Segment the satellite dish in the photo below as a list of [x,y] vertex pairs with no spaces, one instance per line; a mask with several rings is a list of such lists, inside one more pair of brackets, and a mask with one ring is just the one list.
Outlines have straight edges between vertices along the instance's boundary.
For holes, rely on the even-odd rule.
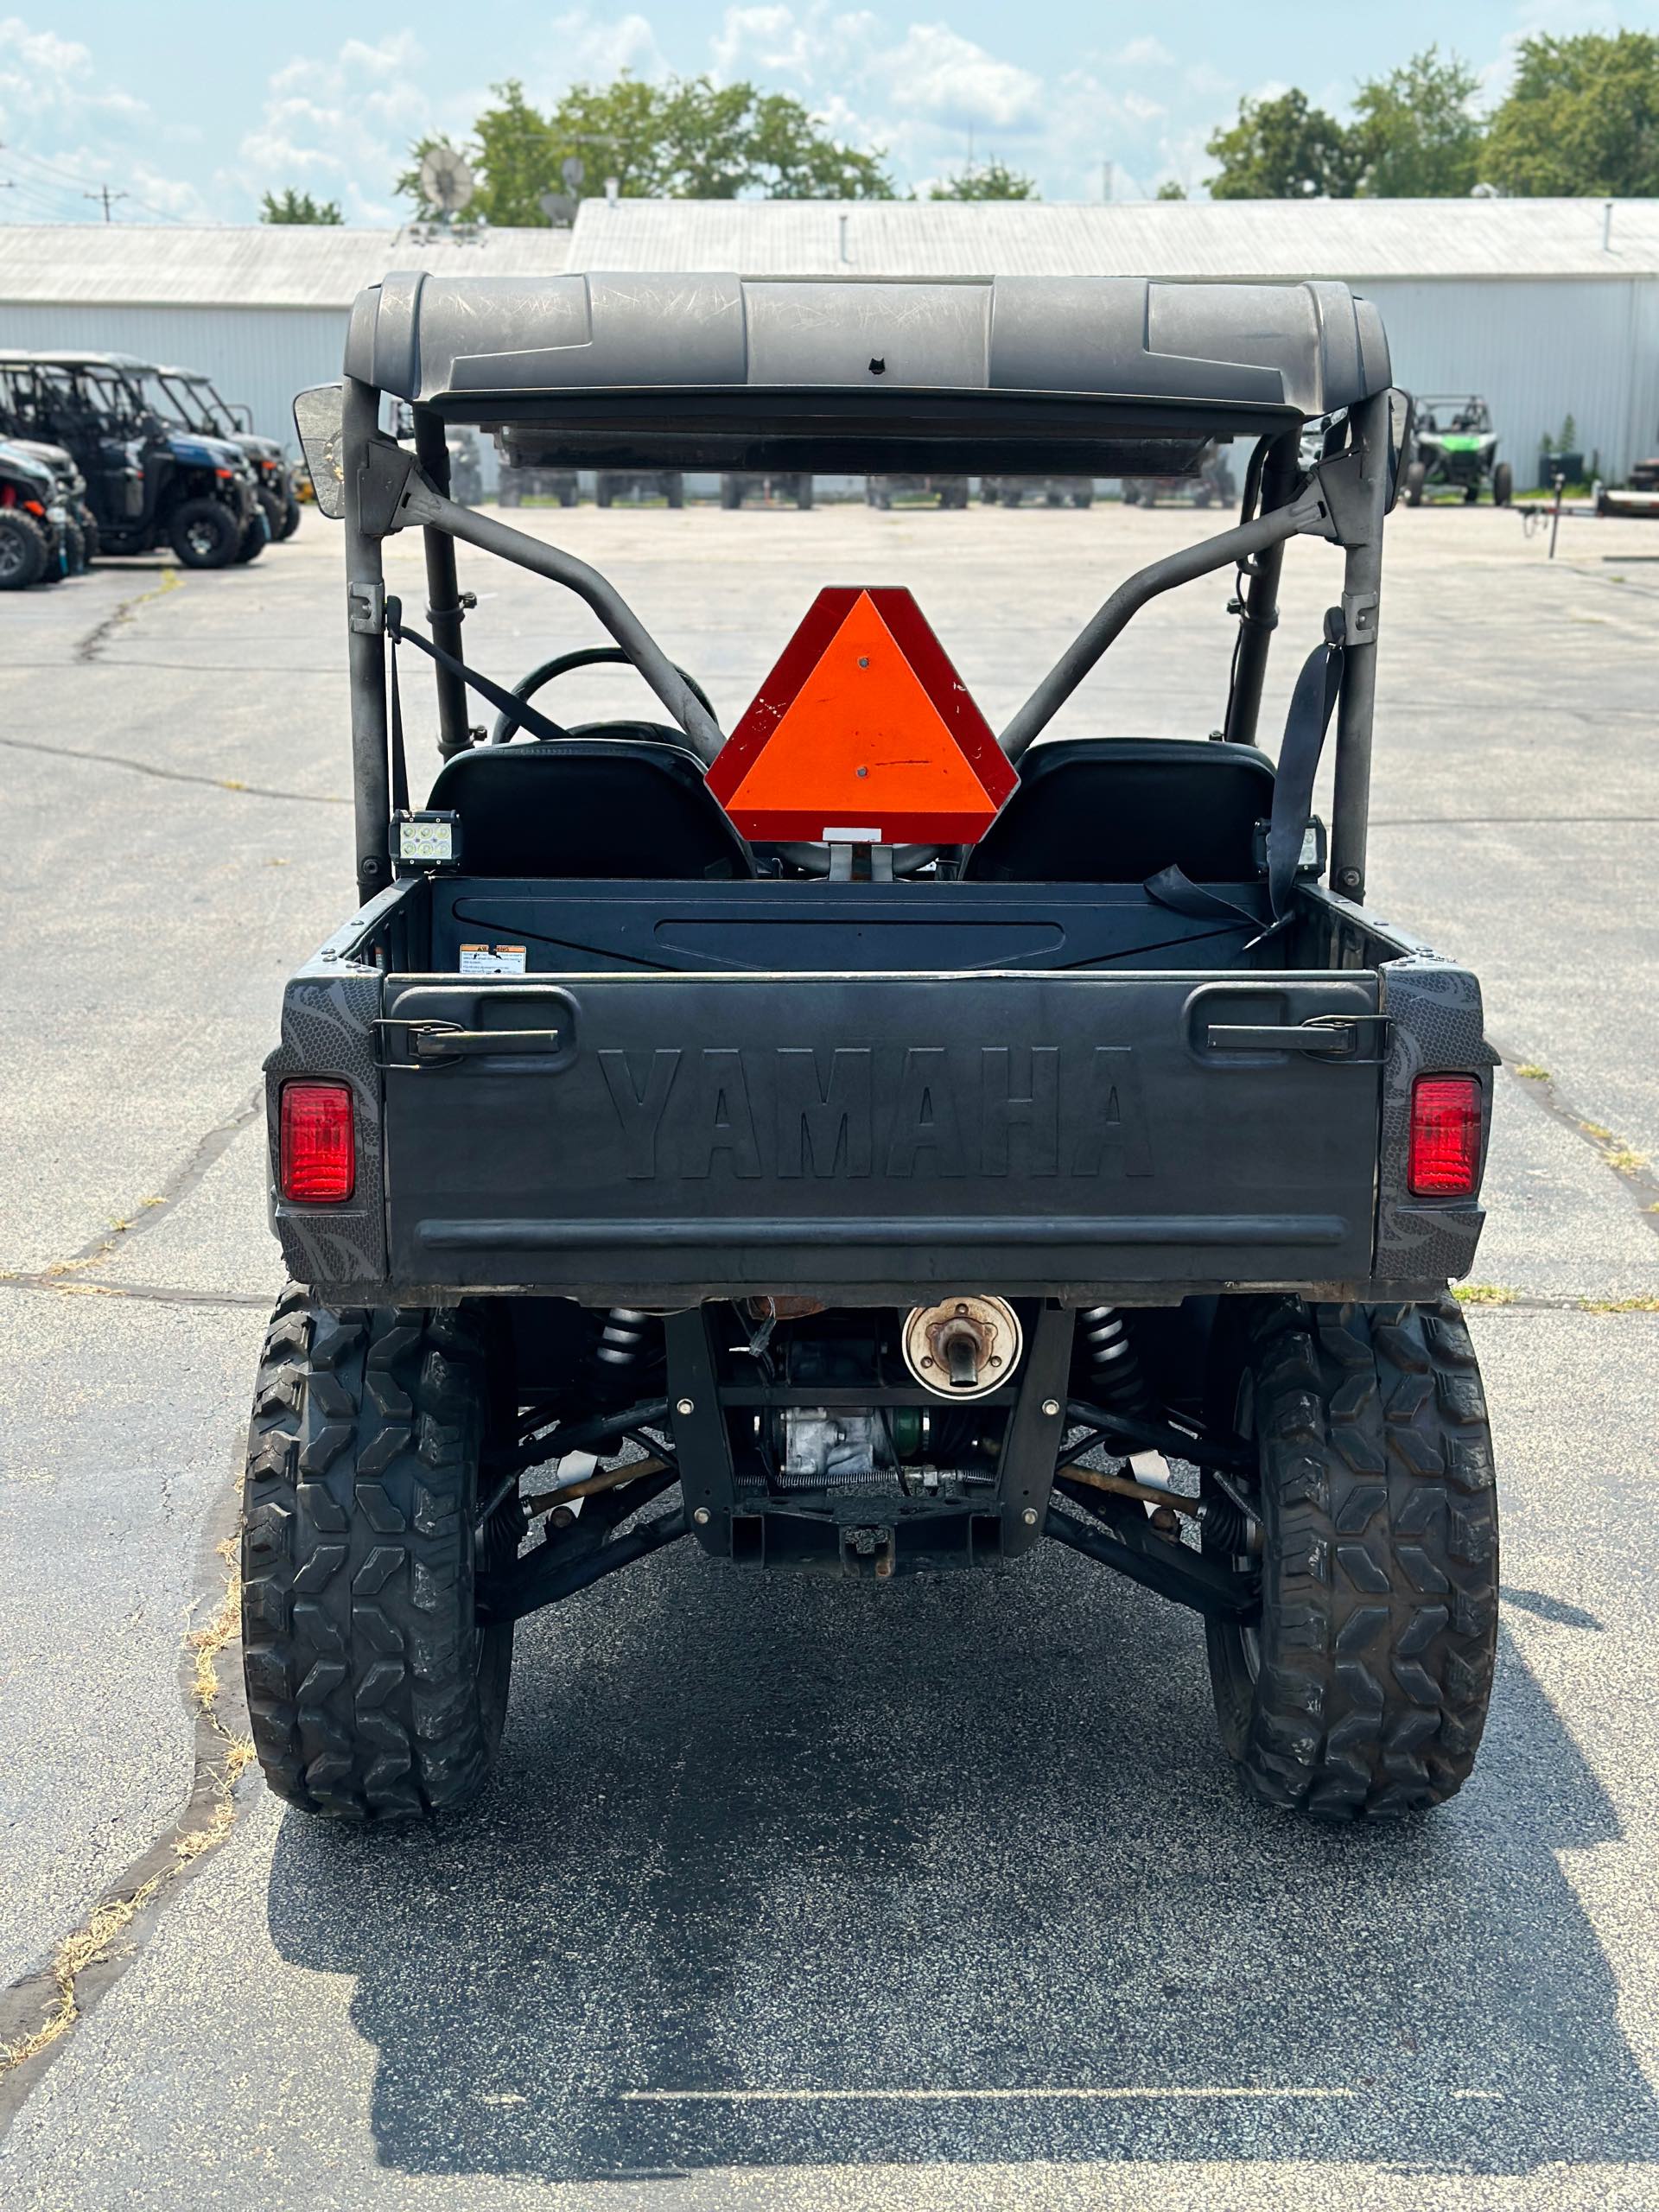
[[572,193],[577,192],[585,176],[585,166],[580,156],[569,156],[563,160],[561,166],[561,174],[567,189]]
[[548,190],[538,195],[538,205],[554,227],[567,227],[574,222],[578,203],[575,195]]
[[463,209],[474,194],[475,184],[472,169],[461,155],[451,147],[439,145],[429,151],[423,160],[419,173],[420,188],[426,200],[448,217]]

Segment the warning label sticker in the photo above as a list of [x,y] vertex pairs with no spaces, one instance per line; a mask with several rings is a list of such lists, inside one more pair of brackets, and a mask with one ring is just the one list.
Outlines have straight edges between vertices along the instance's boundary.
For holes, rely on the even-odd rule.
[[475,944],[463,944],[459,948],[460,972],[463,975],[505,974],[524,974],[526,969],[526,949],[524,945]]

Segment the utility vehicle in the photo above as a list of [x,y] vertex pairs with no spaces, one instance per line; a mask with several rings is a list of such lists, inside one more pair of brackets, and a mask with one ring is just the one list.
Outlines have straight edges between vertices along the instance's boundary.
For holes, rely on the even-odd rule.
[[214,437],[238,448],[246,457],[255,477],[257,495],[265,512],[270,543],[291,537],[300,523],[300,508],[290,485],[288,461],[282,442],[253,431],[251,410],[244,404],[225,402],[207,374],[175,366],[162,366],[147,372],[145,393],[163,421],[185,430]]
[[579,499],[579,479],[577,471],[533,469],[502,465],[499,470],[496,504],[502,509],[521,506],[529,499],[556,504],[567,509],[576,506]]
[[253,474],[245,455],[234,445],[191,431],[167,429],[145,399],[141,382],[147,365],[127,355],[64,351],[0,353],[0,435],[41,439],[67,448],[84,478],[102,553],[119,556],[143,555],[167,543],[187,567],[217,568],[257,556],[267,541],[267,526],[256,499]]
[[969,486],[967,474],[876,474],[867,478],[866,504],[882,511],[892,508],[895,499],[937,499],[940,509],[965,509],[969,505]]
[[1513,473],[1510,463],[1497,461],[1499,435],[1493,427],[1487,401],[1478,394],[1417,396],[1414,403],[1413,443],[1405,470],[1408,504],[1420,505],[1427,491],[1445,486],[1460,491],[1465,504],[1474,504],[1489,486],[1495,505],[1508,506],[1513,500]]
[[810,471],[779,474],[727,472],[720,479],[720,503],[724,511],[741,510],[747,496],[753,494],[765,503],[775,499],[791,500],[798,511],[812,508],[814,499],[814,481]]
[[982,479],[980,495],[982,504],[1019,507],[1027,496],[1039,499],[1047,506],[1056,508],[1066,505],[1085,509],[1092,505],[1096,491],[1091,477],[1053,477],[1038,478],[988,475]]
[[[1446,1282],[1472,1260],[1494,1067],[1475,976],[1370,913],[1363,901],[1382,536],[1408,422],[1375,309],[1337,283],[1238,287],[1116,279],[842,283],[643,274],[518,283],[393,276],[356,302],[341,384],[300,396],[296,412],[324,512],[344,518],[359,911],[290,981],[268,1077],[272,1218],[290,1274],[264,1350],[251,1425],[244,1535],[245,1669],[255,1742],[274,1789],[309,1812],[373,1823],[454,1805],[481,1783],[500,1737],[515,1621],[679,1541],[724,1571],[867,1578],[1021,1571],[1054,1542],[1202,1616],[1224,1745],[1264,1798],[1330,1819],[1405,1815],[1450,1796],[1471,1771],[1492,1680],[1497,1573],[1492,1453],[1474,1352]],[[605,577],[572,554],[448,496],[446,429],[493,429],[532,466],[1166,475],[1197,467],[1212,435],[1251,442],[1238,522],[1122,580],[994,736],[911,594],[882,582],[879,518],[869,575],[827,582],[766,680],[734,728]],[[1175,585],[1236,575],[1230,684],[1213,734],[1146,735],[1157,700],[1125,731],[1040,740],[1137,610]],[[498,556],[575,595],[615,642],[541,658],[510,691],[467,649],[495,594],[458,589],[456,546]],[[1340,591],[1295,678],[1276,765],[1255,743],[1284,549],[1300,535],[1341,547]],[[556,683],[598,658],[631,664],[660,704],[653,719],[561,723]],[[420,528],[429,626],[386,588],[386,538]],[[416,793],[414,667],[430,660],[440,768],[423,805]],[[1312,801],[1332,714],[1336,772],[1328,842]],[[1056,1673],[1090,1707],[1111,1689],[1057,1646]],[[1305,421],[1342,420],[1311,472],[1298,459]],[[412,450],[379,429],[388,394],[412,406]]]
[[37,583],[56,582],[84,566],[57,474],[38,454],[10,442],[0,442],[0,591],[22,589]]
[[1122,483],[1122,499],[1126,505],[1155,506],[1162,498],[1206,508],[1213,505],[1231,505],[1239,495],[1228,456],[1214,443],[1201,458],[1198,467],[1174,477],[1126,477]]

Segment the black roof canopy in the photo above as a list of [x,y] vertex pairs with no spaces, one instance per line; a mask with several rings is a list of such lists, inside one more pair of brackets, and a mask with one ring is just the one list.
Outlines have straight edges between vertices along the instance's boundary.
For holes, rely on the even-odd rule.
[[1389,353],[1376,310],[1338,283],[1194,284],[1112,277],[935,280],[746,279],[730,274],[591,273],[540,279],[395,275],[359,296],[344,364],[349,376],[457,420],[493,427],[513,458],[538,465],[580,459],[606,466],[1148,472],[1185,467],[1210,436],[1256,435],[1334,412],[1389,386]]

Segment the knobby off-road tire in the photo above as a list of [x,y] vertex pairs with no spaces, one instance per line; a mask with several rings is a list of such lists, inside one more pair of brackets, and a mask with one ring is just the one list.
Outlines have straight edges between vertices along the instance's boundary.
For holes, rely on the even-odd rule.
[[15,508],[0,509],[0,590],[27,588],[44,577],[52,558],[48,536],[33,517]]
[[480,1630],[474,1614],[478,1466],[486,1408],[486,1363],[482,1331],[467,1313],[414,1309],[327,1309],[296,1286],[280,1299],[263,1351],[250,1435],[243,1535],[243,1618],[246,1688],[255,1742],[268,1783],[281,1797],[308,1811],[352,1822],[393,1823],[459,1805],[481,1787],[493,1759],[505,1717],[512,1653],[511,1625]]
[[1497,1529],[1491,1440],[1477,1361],[1461,1313],[1449,1295],[1433,1306],[1306,1306],[1294,1299],[1252,1301],[1222,1357],[1217,1399],[1260,1446],[1263,1607],[1259,1630],[1210,1624],[1206,1640],[1224,1744],[1258,1798],[1332,1820],[1396,1818],[1452,1796],[1471,1772],[1492,1687],[1497,1611]]
[[183,500],[168,520],[167,535],[173,551],[182,564],[194,569],[220,569],[235,561],[242,543],[241,526],[227,505],[208,495]]

